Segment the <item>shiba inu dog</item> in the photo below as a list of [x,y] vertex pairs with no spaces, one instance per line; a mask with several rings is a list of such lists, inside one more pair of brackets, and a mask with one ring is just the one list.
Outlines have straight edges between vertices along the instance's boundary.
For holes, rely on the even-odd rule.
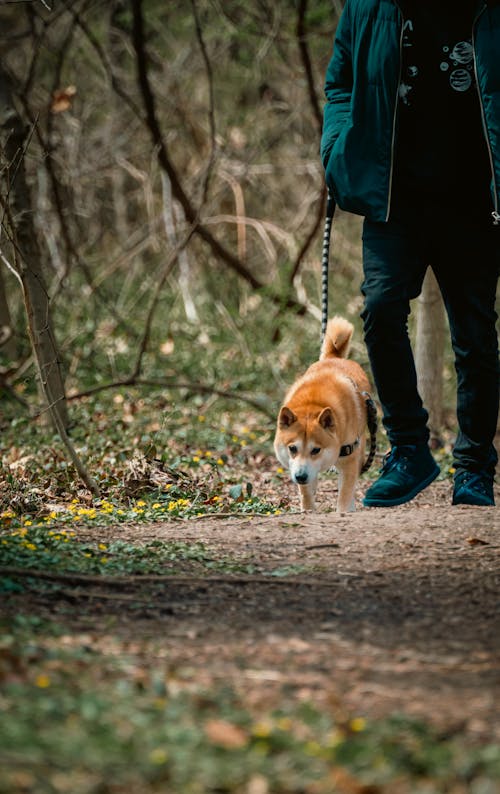
[[337,512],[355,511],[354,495],[356,483],[363,467],[365,430],[367,425],[367,400],[373,405],[368,393],[371,386],[360,364],[346,359],[349,350],[353,329],[352,323],[340,317],[335,317],[328,322],[319,361],[311,365],[289,390],[279,413],[274,444],[275,454],[282,465],[290,468],[291,478],[298,486],[302,510],[314,510],[317,479],[320,472],[335,467],[339,475]]

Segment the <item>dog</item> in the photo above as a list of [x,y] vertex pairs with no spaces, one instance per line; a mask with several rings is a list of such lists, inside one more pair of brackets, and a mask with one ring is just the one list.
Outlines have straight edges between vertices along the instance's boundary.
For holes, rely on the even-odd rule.
[[351,512],[355,510],[355,487],[363,466],[365,430],[367,425],[367,401],[370,384],[361,366],[347,357],[354,328],[346,319],[336,316],[328,322],[319,360],[310,366],[288,391],[278,416],[274,447],[276,456],[282,465],[289,468],[292,481],[298,485],[301,511],[315,510],[315,495],[319,473],[335,466],[339,475],[337,512]]

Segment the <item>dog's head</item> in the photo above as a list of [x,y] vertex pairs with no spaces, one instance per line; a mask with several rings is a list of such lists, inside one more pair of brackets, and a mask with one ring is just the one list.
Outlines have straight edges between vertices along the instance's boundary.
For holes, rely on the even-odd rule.
[[335,420],[333,412],[330,407],[319,408],[308,413],[295,412],[289,407],[285,405],[280,410],[274,444],[275,452],[278,459],[283,465],[289,467],[292,480],[300,486],[314,481],[320,472],[328,469],[336,464],[340,449],[335,428]]

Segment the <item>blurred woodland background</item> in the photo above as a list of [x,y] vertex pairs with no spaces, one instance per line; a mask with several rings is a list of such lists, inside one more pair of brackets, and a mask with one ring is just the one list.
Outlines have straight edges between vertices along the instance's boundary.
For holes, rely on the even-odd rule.
[[[285,2],[100,2],[55,2],[51,12],[39,1],[2,7],[2,102],[4,231],[2,236],[1,317],[4,339],[2,354],[4,368],[23,359],[21,369],[5,378],[12,387],[28,373],[26,358],[30,356],[21,290],[16,282],[15,266],[40,269],[48,294],[55,333],[69,390],[140,372],[162,375],[178,341],[208,345],[210,327],[238,325],[251,349],[262,334],[250,333],[254,314],[271,317],[268,330],[276,335],[284,313],[312,316],[306,324],[317,337],[319,244],[324,211],[323,173],[318,157],[323,81],[337,16],[330,0],[314,4]],[[343,243],[345,263],[340,276],[357,278],[358,252]],[[16,230],[18,249],[17,258],[11,244]],[[179,339],[179,325],[185,326],[186,340]]]

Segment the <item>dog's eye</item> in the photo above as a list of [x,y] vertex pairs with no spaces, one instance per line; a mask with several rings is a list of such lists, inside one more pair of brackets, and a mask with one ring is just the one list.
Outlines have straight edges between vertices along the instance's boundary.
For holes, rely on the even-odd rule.
[[314,456],[318,455],[321,451],[321,448],[317,447],[316,447],[311,450],[311,455]]
[[297,454],[297,447],[294,445],[290,445],[288,448],[290,454],[293,456]]

